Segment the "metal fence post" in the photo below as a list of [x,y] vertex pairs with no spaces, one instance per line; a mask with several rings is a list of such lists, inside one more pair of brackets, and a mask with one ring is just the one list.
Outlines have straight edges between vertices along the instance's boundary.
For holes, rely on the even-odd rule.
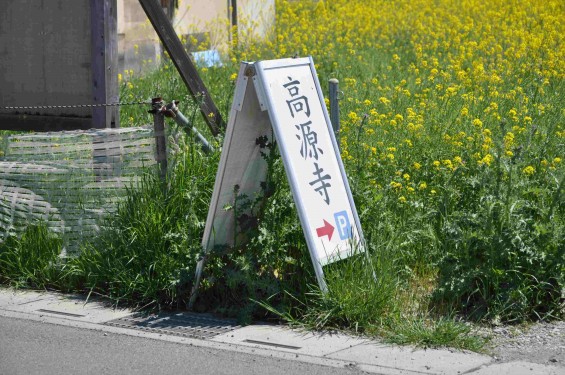
[[164,105],[162,98],[152,98],[152,108],[149,112],[153,114],[154,124],[154,130],[156,146],[156,153],[155,158],[159,166],[159,170],[161,179],[165,181],[167,170],[166,140],[165,135],[165,126],[164,128],[165,120],[165,116],[163,111]]
[[338,96],[339,90],[339,81],[335,78],[330,78],[329,81],[329,90],[330,112],[330,119],[336,139],[338,146],[340,145],[339,139],[340,125]]

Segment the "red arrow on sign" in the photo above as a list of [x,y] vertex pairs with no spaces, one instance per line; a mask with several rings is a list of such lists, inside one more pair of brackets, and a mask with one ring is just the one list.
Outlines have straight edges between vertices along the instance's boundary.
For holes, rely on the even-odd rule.
[[334,226],[333,226],[324,219],[323,222],[324,222],[324,226],[322,227],[316,228],[316,232],[318,236],[319,237],[328,236],[328,241],[329,239],[330,241],[334,231]]

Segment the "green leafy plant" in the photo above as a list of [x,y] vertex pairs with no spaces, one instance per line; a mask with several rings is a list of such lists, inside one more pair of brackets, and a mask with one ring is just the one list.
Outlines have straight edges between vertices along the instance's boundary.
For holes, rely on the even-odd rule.
[[[493,322],[518,322],[531,319],[542,319],[557,317],[561,314],[564,267],[565,241],[564,223],[558,215],[551,214],[551,206],[559,204],[552,201],[552,188],[532,189],[530,183],[512,185],[509,176],[503,194],[497,194],[496,183],[483,183],[479,189],[491,190],[494,194],[477,194],[475,200],[468,201],[472,196],[459,196],[445,192],[447,204],[460,206],[458,210],[442,217],[439,225],[441,246],[445,252],[440,264],[440,283],[435,296],[475,319],[487,319]],[[462,184],[473,184],[469,179],[463,179]],[[513,167],[508,173],[515,173]]]

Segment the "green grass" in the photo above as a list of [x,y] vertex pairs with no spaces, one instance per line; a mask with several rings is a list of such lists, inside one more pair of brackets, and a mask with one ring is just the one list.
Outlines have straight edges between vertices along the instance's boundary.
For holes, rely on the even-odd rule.
[[205,157],[189,143],[184,143],[181,138],[179,153],[169,160],[170,166],[167,182],[163,183],[153,174],[144,175],[138,187],[130,192],[125,200],[119,204],[117,216],[109,217],[105,224],[105,228],[96,241],[85,245],[79,257],[70,260],[65,267],[68,279],[76,289],[104,295],[116,300],[159,309],[185,306],[193,280],[195,265],[200,252],[199,239],[202,235],[217,159]]
[[28,287],[40,289],[60,286],[61,276],[62,260],[58,258],[62,247],[62,240],[49,231],[46,226],[39,224],[39,225],[29,226],[20,237],[12,236],[8,237],[4,242],[0,243],[0,282],[5,283],[16,288],[23,287]]

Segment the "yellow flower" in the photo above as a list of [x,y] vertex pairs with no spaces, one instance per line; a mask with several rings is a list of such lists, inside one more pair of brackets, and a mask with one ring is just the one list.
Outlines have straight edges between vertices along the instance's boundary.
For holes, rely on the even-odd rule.
[[512,132],[508,132],[504,137],[504,143],[506,148],[508,149],[512,147],[515,143],[515,137],[513,133]]
[[556,157],[553,159],[553,163],[556,164],[561,163],[562,159],[560,157]]
[[413,168],[417,170],[419,170],[421,168],[421,164],[417,162],[414,162],[413,164]]
[[390,186],[396,190],[401,190],[403,185],[401,185],[403,184],[395,181],[392,181],[390,184]]
[[410,175],[407,173],[405,173],[404,172],[403,177],[406,181],[409,181],[410,179]]
[[427,186],[426,182],[421,182],[418,187],[420,191],[421,190],[425,190],[427,187]]
[[454,168],[451,160],[447,159],[443,160],[442,159],[442,164],[447,168],[451,170],[455,169]]
[[356,112],[351,111],[350,113],[349,111],[348,117],[351,122],[354,122],[358,121],[359,117]]
[[446,93],[448,96],[452,96],[456,95],[457,91],[457,89],[455,87],[451,86],[446,89]]
[[400,196],[398,199],[401,203],[405,203],[407,200],[404,196]]
[[522,171],[522,173],[528,176],[530,176],[534,174],[535,172],[535,168],[532,166],[526,166]]
[[385,97],[380,97],[379,100],[382,104],[386,105],[390,104],[390,100],[389,100]]
[[473,120],[472,124],[477,128],[482,128],[483,124],[481,120],[477,118]]
[[481,165],[485,165],[490,166],[492,162],[494,159],[492,155],[490,154],[486,154],[482,159],[478,161],[478,164]]

